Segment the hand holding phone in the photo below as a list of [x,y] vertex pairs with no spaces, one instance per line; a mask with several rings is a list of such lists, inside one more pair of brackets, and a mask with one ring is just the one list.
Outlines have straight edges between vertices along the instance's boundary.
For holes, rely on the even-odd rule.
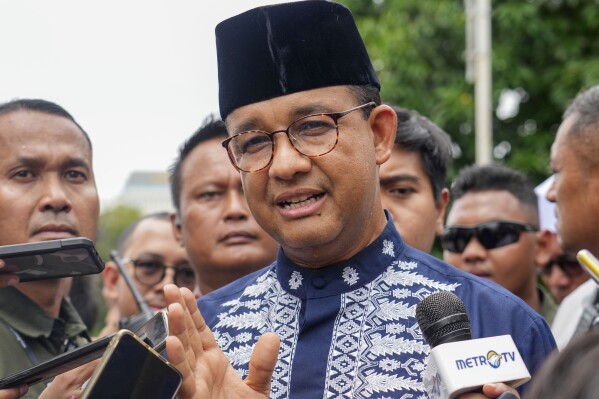
[[17,284],[19,281],[19,277],[16,275],[11,273],[3,274],[1,273],[1,269],[5,267],[5,263],[1,258],[0,261],[0,288]]
[[99,273],[104,269],[104,263],[95,249],[92,241],[83,237],[72,238],[20,244],[0,246],[0,258],[4,262],[4,267],[0,268],[0,275],[17,275],[20,282],[60,278]]
[[[22,385],[32,385],[50,379],[75,368],[100,358],[104,353],[112,338],[115,334],[98,339],[66,353],[62,354],[30,368],[0,379],[0,389],[15,387]],[[160,311],[152,319],[135,331],[136,335],[155,350],[161,352],[165,349],[168,332],[167,317],[165,311]]]
[[106,351],[83,393],[80,399],[94,399],[117,398],[142,399],[150,398],[163,399],[170,399],[174,398],[182,382],[181,374],[171,364],[134,334],[127,330],[120,330],[112,339]]

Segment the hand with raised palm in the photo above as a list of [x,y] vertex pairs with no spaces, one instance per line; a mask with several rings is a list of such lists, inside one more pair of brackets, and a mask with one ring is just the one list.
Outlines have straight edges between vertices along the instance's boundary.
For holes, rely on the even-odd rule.
[[197,306],[196,300],[192,292],[185,288],[179,288],[174,285],[167,285],[164,290],[168,308],[169,336],[167,340],[167,351],[169,360],[183,375],[183,383],[178,395],[179,399],[236,398],[269,398],[270,385],[279,349],[279,337],[274,333],[266,333],[258,340],[250,359],[248,376],[244,381],[235,370],[219,347],[212,333],[206,324]]

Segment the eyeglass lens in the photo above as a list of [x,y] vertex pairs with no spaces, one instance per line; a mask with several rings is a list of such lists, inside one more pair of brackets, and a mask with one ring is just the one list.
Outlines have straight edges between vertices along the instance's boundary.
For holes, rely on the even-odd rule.
[[271,133],[257,130],[248,131],[240,133],[223,142],[227,149],[230,159],[237,168],[246,172],[253,172],[265,168],[272,160],[274,152],[274,133],[286,133],[291,143],[297,151],[304,155],[312,157],[324,155],[333,150],[338,140],[338,119],[356,110],[369,106],[373,106],[377,104],[370,102],[339,113],[325,113],[306,116],[293,122],[284,130],[275,131]]
[[583,273],[583,270],[578,261],[569,259],[565,259],[561,257],[555,259],[551,259],[548,263],[543,266],[542,270],[542,274],[546,276],[550,276],[555,265],[565,274],[569,277],[575,277]]
[[167,266],[158,261],[141,259],[133,261],[135,269],[135,277],[142,283],[151,286],[157,284],[163,280],[166,274],[166,269],[170,268],[174,269],[174,282],[177,286],[186,287],[193,289],[195,286],[195,273],[191,266],[185,264],[179,265],[175,267],[171,266]]
[[443,246],[447,251],[458,253],[462,253],[469,243],[472,237],[476,237],[483,247],[487,249],[493,249],[512,244],[518,241],[521,232],[528,230],[525,226],[517,223],[507,222],[493,222],[470,227],[453,227],[447,228],[441,238]]

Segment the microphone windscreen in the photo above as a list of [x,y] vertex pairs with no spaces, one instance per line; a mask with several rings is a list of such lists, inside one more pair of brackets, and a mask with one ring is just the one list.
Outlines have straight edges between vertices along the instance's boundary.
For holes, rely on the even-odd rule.
[[464,303],[455,294],[446,291],[442,291],[430,295],[421,301],[416,308],[416,317],[421,330],[425,339],[432,348],[444,343],[467,340],[471,339],[470,324]]

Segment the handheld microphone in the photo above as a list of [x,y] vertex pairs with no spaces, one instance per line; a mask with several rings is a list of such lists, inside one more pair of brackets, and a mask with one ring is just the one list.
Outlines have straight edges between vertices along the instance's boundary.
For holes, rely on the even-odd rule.
[[154,312],[149,307],[139,292],[122,262],[117,252],[114,250],[110,252],[110,257],[117,266],[121,275],[125,281],[140,311],[141,312],[128,318],[121,319],[119,325],[121,329],[125,329],[135,331],[154,316]]
[[583,249],[578,252],[576,256],[579,263],[587,273],[595,282],[595,283],[599,285],[599,261],[589,250]]
[[470,324],[464,303],[454,294],[446,291],[442,291],[429,295],[416,306],[416,318],[425,339],[431,347],[423,377],[424,387],[430,399],[452,399],[465,392],[479,391],[485,384],[502,382],[515,388],[529,380],[530,375],[510,335],[471,340]]
[[[575,330],[574,335],[587,331],[590,329],[595,329],[599,327],[599,310],[596,305],[595,300],[594,302],[587,304],[584,309]],[[579,263],[585,271],[594,281],[599,286],[599,260],[589,251],[585,249],[581,249],[577,254],[576,257]]]

